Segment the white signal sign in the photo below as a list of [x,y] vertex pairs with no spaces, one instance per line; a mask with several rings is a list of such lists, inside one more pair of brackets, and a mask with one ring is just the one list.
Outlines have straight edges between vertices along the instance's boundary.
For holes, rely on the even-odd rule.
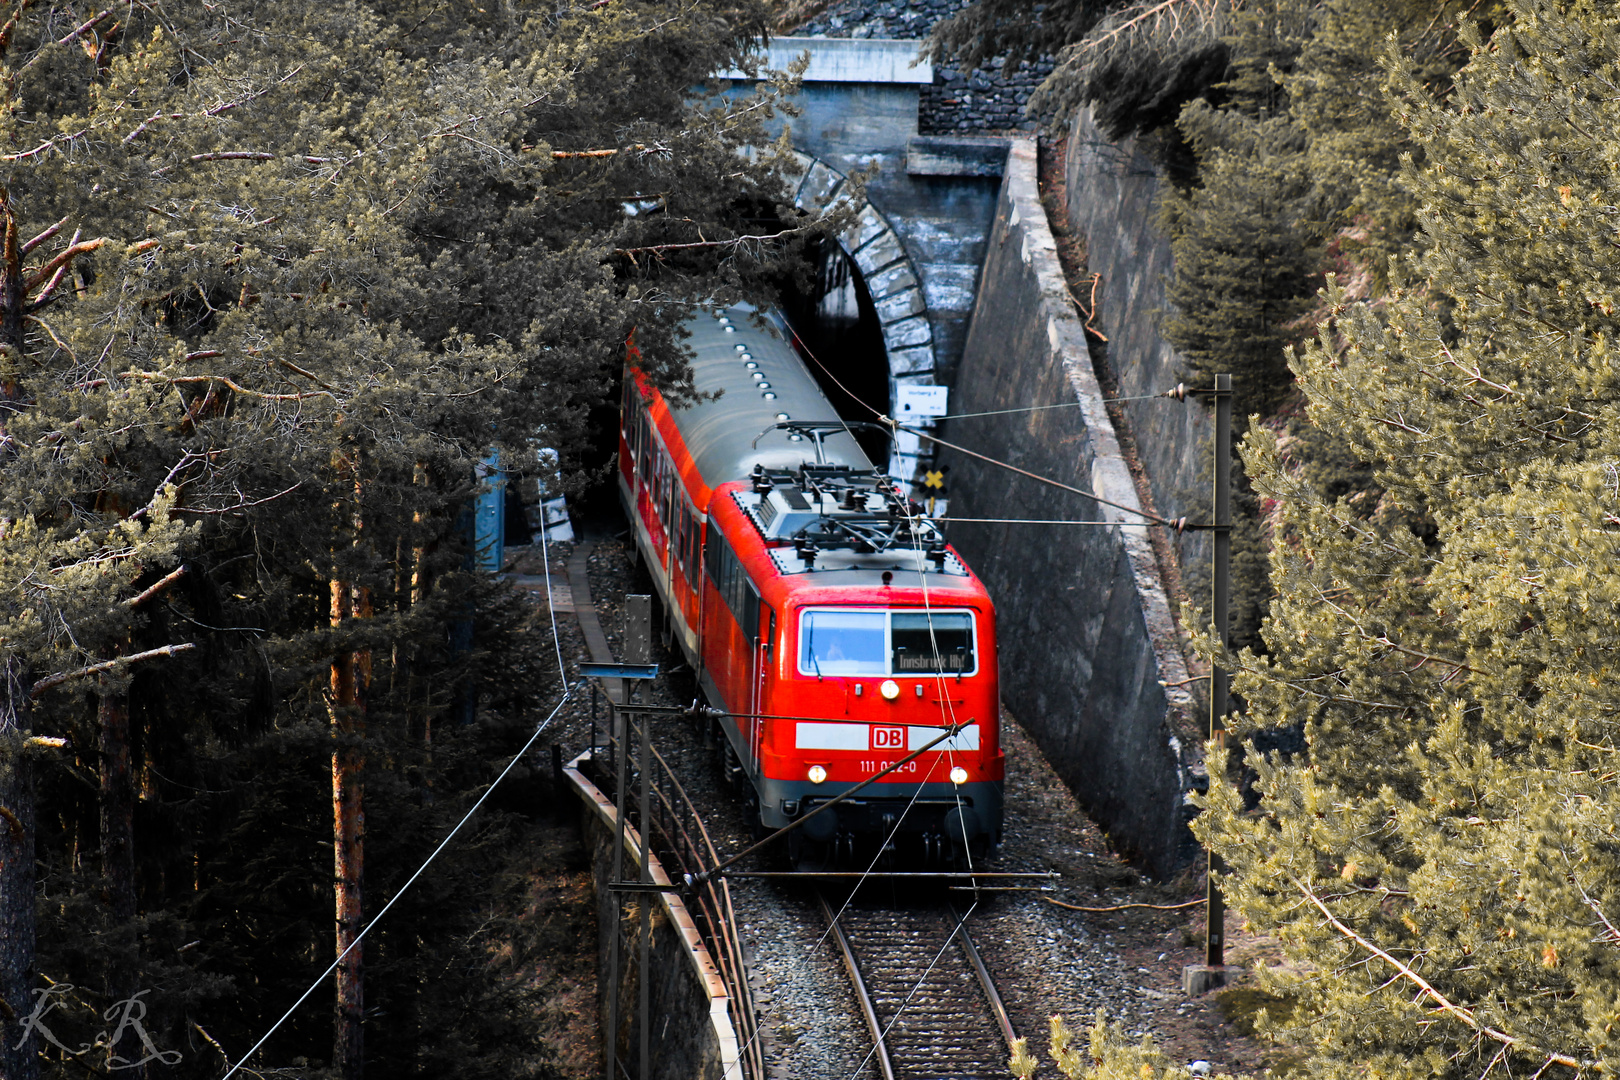
[[948,388],[939,386],[923,386],[899,385],[896,389],[896,418],[902,420],[909,418],[945,416],[948,411]]

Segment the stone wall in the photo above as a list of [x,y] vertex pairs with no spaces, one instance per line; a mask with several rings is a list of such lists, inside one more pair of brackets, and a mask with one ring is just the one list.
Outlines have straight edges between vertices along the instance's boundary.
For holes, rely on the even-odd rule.
[[[615,894],[609,890],[616,838],[616,807],[581,773],[579,759],[563,771],[584,804],[582,826],[592,855],[599,933],[600,1026],[605,1038],[615,1038],[619,1059],[634,1076],[639,1060],[639,920],[621,919],[621,901],[649,898],[654,903],[650,957],[651,1047],[654,1077],[690,1077],[696,1080],[733,1080],[740,1075],[738,1063],[739,1046],[729,1014],[730,998],[684,904],[674,892],[653,894]],[[620,935],[619,1030],[609,1032],[610,1013],[607,982],[612,937]],[[632,881],[639,877],[640,840],[634,829],[626,828],[623,874]],[[670,880],[654,856],[652,877],[657,884],[670,884]]]
[[[969,69],[952,64],[936,66],[931,83],[921,88],[918,122],[922,134],[948,134],[1023,131],[1033,131],[1037,125],[1024,115],[1029,96],[1054,69],[1050,58],[1019,62],[1006,72],[1000,58],[994,58],[981,69]],[[928,37],[936,24],[967,7],[972,0],[838,0],[794,31],[799,34],[837,38],[918,39]]]
[[1117,847],[1158,876],[1172,873],[1191,853],[1184,806],[1197,748],[1184,746],[1175,734],[1188,723],[1193,702],[1182,683],[1187,677],[1150,541],[1140,523],[1137,493],[1108,418],[1080,322],[1074,314],[1036,184],[1036,149],[1032,140],[1015,140],[1009,152],[977,299],[954,392],[953,415],[1053,405],[1028,412],[946,420],[942,438],[1035,474],[1096,495],[1098,499],[1059,489],[958,452],[941,453],[950,471],[951,517],[1107,522],[1099,526],[954,522],[949,535],[987,585],[998,609],[1002,697]]
[[[1169,243],[1156,225],[1161,180],[1158,167],[1134,140],[1112,143],[1095,128],[1089,109],[1080,111],[1071,125],[1066,162],[1069,225],[1086,239],[1088,270],[1100,274],[1098,323],[1108,336],[1108,364],[1118,379],[1120,396],[1128,398],[1150,396],[1175,386],[1183,378],[1185,363],[1159,334],[1161,313],[1166,306],[1166,278],[1173,268]],[[1156,508],[1162,516],[1208,520],[1211,482],[1212,424],[1210,411],[1203,407],[1156,398],[1123,403]],[[1189,581],[1207,581],[1210,546],[1207,534],[1187,533],[1180,543],[1180,562]]]
[[[907,155],[917,138],[917,85],[859,83],[806,80],[797,101],[804,113],[792,121],[794,149],[819,159],[846,176],[876,168],[865,193],[900,240],[915,269],[935,358],[934,381],[949,385],[962,351],[999,182],[967,165],[954,175],[910,172]],[[882,284],[867,282],[877,295]]]

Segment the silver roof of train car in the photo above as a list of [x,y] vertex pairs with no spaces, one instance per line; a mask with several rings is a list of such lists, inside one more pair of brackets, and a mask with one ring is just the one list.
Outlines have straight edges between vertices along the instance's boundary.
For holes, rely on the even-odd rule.
[[[833,421],[839,416],[788,341],[752,324],[752,307],[738,305],[695,317],[689,323],[695,386],[701,393],[723,392],[721,397],[672,412],[702,478],[709,487],[745,478],[758,463],[769,469],[794,469],[817,461],[813,440],[792,441],[784,430],[760,434],[778,423],[779,412],[796,421]],[[875,468],[851,435],[839,432],[824,438],[827,464],[846,465],[855,471],[870,471]],[[763,373],[775,398],[767,400],[752,377],[753,370]],[[748,369],[744,353],[760,366]]]

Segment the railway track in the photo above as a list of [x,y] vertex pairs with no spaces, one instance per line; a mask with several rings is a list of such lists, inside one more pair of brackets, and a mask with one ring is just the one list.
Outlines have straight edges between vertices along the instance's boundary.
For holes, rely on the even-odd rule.
[[959,914],[948,905],[895,908],[850,903],[839,912],[823,893],[817,896],[832,937],[840,952],[872,1038],[870,1058],[882,1080],[1000,1080],[1007,1075],[1006,1064],[1015,1035],[1002,1000]]

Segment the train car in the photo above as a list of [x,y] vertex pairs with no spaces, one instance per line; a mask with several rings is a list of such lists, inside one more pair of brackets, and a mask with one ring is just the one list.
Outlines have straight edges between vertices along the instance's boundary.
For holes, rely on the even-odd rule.
[[761,829],[782,828],[961,724],[965,729],[790,833],[791,856],[802,869],[844,863],[875,846],[908,863],[959,865],[982,858],[1001,841],[1004,756],[1000,744],[994,609],[986,589],[928,519],[872,464],[788,341],[754,324],[755,311],[739,306],[698,315],[690,325],[696,389],[709,400],[674,409],[632,367],[626,373],[619,453],[618,487],[640,551],[662,600],[669,633],[679,644],[713,710],[727,773],[749,800]]

